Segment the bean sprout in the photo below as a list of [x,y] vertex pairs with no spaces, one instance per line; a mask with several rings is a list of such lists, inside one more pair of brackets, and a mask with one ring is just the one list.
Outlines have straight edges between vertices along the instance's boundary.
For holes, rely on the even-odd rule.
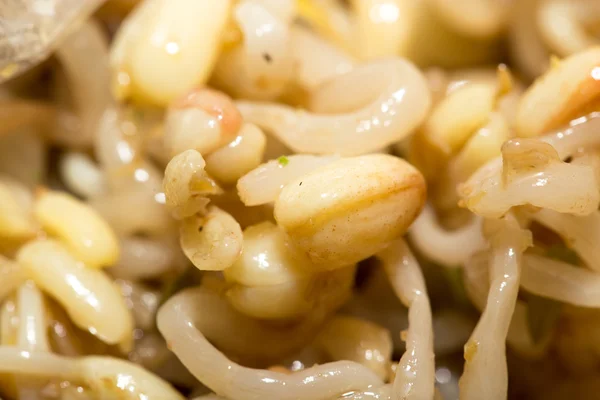
[[521,272],[521,262],[522,252],[530,245],[531,239],[529,232],[521,230],[516,221],[508,217],[504,220],[493,221],[491,237],[493,249],[493,256],[490,267],[491,271],[491,283],[485,310],[468,343],[464,346],[465,370],[460,380],[461,398],[470,399],[478,399],[482,397],[492,399],[502,399],[507,397],[508,377],[506,364],[505,343],[517,297]]
[[[193,317],[193,291],[189,290],[173,297],[160,310],[158,316],[158,326],[170,345],[171,349],[194,375],[214,391],[230,398],[258,399],[267,398],[310,400],[327,399],[346,392],[382,384],[374,373],[358,364],[347,361],[331,363],[307,369],[292,375],[287,375],[280,373],[256,370],[241,366],[233,362],[211,345],[196,327]],[[235,385],[230,384],[235,381]]]
[[422,274],[417,263],[405,242],[398,240],[377,256],[382,260],[384,267],[396,294],[409,309],[409,329],[406,335],[406,351],[400,360],[393,386],[393,396],[408,399],[428,399],[433,397],[434,356],[433,351],[433,335],[431,321],[431,311]]
[[[333,152],[348,155],[362,154],[379,149],[405,137],[421,122],[430,107],[430,99],[425,80],[413,65],[403,60],[392,60],[371,63],[356,68],[352,71],[328,82],[322,90],[331,90],[337,93],[347,85],[357,85],[356,78],[365,83],[368,78],[370,90],[362,96],[366,105],[356,111],[332,115],[319,115],[296,110],[280,105],[264,103],[238,102],[237,105],[245,119],[271,132],[280,140],[296,152],[315,153]],[[378,78],[386,76],[385,83]]]

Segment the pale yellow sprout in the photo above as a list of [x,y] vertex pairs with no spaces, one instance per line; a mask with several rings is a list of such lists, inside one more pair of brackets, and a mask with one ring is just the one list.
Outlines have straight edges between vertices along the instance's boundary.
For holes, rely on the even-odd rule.
[[297,0],[248,0],[256,2],[267,9],[272,13],[283,21],[290,22],[294,20],[297,16]]
[[4,346],[16,346],[18,339],[18,328],[19,322],[17,302],[14,294],[3,300],[1,311],[0,312],[0,321],[2,324],[0,327],[0,334],[1,344]]
[[237,185],[238,194],[243,203],[248,206],[254,206],[274,202],[281,191],[287,184],[296,179],[335,161],[339,160],[340,156],[319,156],[296,154],[298,155],[282,156],[275,160],[270,161],[261,165],[249,172],[238,180]]
[[382,261],[386,274],[396,294],[405,306],[409,307],[409,326],[405,335],[406,349],[399,362],[393,384],[393,397],[411,400],[431,399],[434,394],[434,364],[432,318],[430,306],[424,279],[418,263],[412,254],[408,246],[401,238],[390,244],[388,248],[376,255]]
[[474,399],[506,399],[508,384],[505,343],[518,295],[521,272],[522,253],[532,244],[531,232],[521,229],[514,218],[508,216],[501,220],[489,220],[486,227],[492,248],[492,256],[490,262],[490,275],[491,283],[486,306],[476,327],[464,348],[465,367],[459,383],[461,398],[467,400]]
[[382,380],[386,380],[388,376],[389,365],[391,361],[392,350],[392,341],[390,333],[387,329],[373,323],[353,317],[336,316],[326,323],[316,339],[316,345],[325,352],[330,359],[341,359],[355,361],[369,368],[378,374]]
[[535,78],[545,72],[549,66],[550,52],[540,35],[538,24],[531,22],[536,21],[541,0],[521,0],[513,2],[513,10],[512,17],[509,22],[508,36],[510,45],[509,47],[512,58],[519,70],[523,71],[524,75],[529,78]]
[[584,150],[580,149],[578,152],[573,155],[571,159],[567,159],[573,164],[576,165],[580,165],[589,166],[595,171],[596,175],[596,180],[600,183],[600,151],[593,148]]
[[296,66],[295,81],[300,87],[312,93],[324,82],[329,80],[336,76],[349,72],[354,66],[355,60],[348,54],[324,39],[313,31],[297,25],[292,28],[293,51],[293,55]]
[[481,168],[458,190],[462,198],[461,204],[478,215],[495,218],[503,215],[514,206],[529,204],[537,207],[548,208],[556,211],[578,215],[587,215],[597,209],[600,198],[596,173],[591,165],[581,165],[565,163],[560,159],[556,148],[544,141],[533,139],[514,139],[505,143],[502,148],[502,160],[493,160]]
[[[430,1],[417,1],[403,0],[404,4],[409,6],[410,13],[405,16],[407,25],[410,25],[410,33],[408,39],[400,49],[399,54],[415,61],[418,65],[429,66],[438,66],[450,68],[473,65],[495,63],[500,57],[500,48],[498,38],[490,37],[478,37],[466,35],[447,23],[432,5]],[[457,12],[463,11],[462,7],[456,7]]]
[[[600,92],[600,47],[594,47],[578,53],[563,60],[557,65],[551,68],[543,75],[524,93],[519,106],[516,123],[517,134],[522,137],[528,137],[537,136],[567,124],[572,120],[594,111],[598,108],[597,99]],[[559,97],[555,93],[560,93]]]
[[[279,362],[286,357],[293,355],[307,346],[312,341],[325,320],[331,314],[319,312],[309,313],[306,317],[283,321],[267,321],[250,317],[236,310],[224,294],[228,285],[213,274],[205,274],[202,286],[192,289],[189,297],[194,300],[195,304],[202,305],[193,310],[196,329],[200,330],[207,339],[226,354],[249,363],[267,365]],[[244,332],[244,335],[229,335],[228,332]],[[219,319],[215,319],[213,315],[219,315]]]
[[233,184],[240,178],[253,169],[260,165],[262,161],[265,149],[267,139],[263,132],[259,128],[252,124],[243,124],[236,138],[225,146],[215,151],[206,157],[206,169],[208,173],[220,182],[227,184]]
[[199,212],[204,212],[206,207],[209,202],[208,195],[213,195],[222,193],[221,189],[214,181],[204,170],[206,164],[200,153],[194,150],[187,150],[173,158],[166,167],[163,185],[166,201],[166,205],[171,211],[175,218],[182,219],[193,215]]
[[144,163],[143,155],[142,128],[140,120],[132,108],[114,106],[107,109],[101,117],[94,143],[95,155],[100,166],[106,174],[107,182],[112,190],[120,182],[129,178],[136,168],[148,168]]
[[[537,14],[537,24],[540,35],[548,46],[550,50],[560,56],[568,56],[596,45],[600,44],[600,41],[585,29],[585,19],[591,19],[596,11],[596,21],[600,21],[600,16],[598,7],[594,5],[592,1],[545,0],[541,2]],[[582,18],[582,14],[588,15]]]
[[246,315],[256,318],[269,320],[303,318],[311,318],[308,314],[315,313],[323,315],[328,315],[343,305],[351,295],[354,282],[355,268],[351,266],[317,273],[305,277],[293,279],[279,284],[246,286],[242,285],[235,285],[226,292],[227,298],[235,309]]
[[229,268],[224,271],[225,278],[229,281],[248,286],[275,285],[308,277],[316,272],[309,260],[300,254],[295,253],[288,243],[285,236],[279,228],[272,222],[264,222],[244,229],[244,251],[239,259]]
[[341,48],[345,51],[350,53],[354,51],[350,45],[352,34],[352,24],[348,17],[348,14],[342,5],[336,2],[330,1],[297,0],[297,9],[299,17],[308,22],[311,26],[318,34],[334,44],[337,47]]
[[15,197],[21,206],[26,209],[32,214],[33,207],[34,203],[34,193],[27,187],[17,180],[7,176],[1,178],[1,182],[9,187]]
[[106,185],[106,180],[103,173],[90,157],[84,153],[80,152],[68,152],[60,159],[59,164],[60,174],[68,189],[72,191],[76,194],[85,198],[91,198],[102,194],[107,190]]
[[469,0],[461,2],[458,8],[454,3],[443,0],[430,0],[429,3],[434,9],[443,21],[457,31],[464,35],[484,38],[500,34],[507,24],[511,9],[509,2],[500,2],[481,0]]
[[437,106],[427,120],[423,128],[426,136],[433,146],[443,154],[447,156],[457,152],[478,129],[486,123],[495,106],[497,94],[496,85],[475,83],[460,88],[452,92],[443,100]]
[[270,2],[262,0],[241,0],[234,8],[233,17],[239,29],[241,38],[239,45],[232,48],[222,54],[215,69],[216,82],[238,97],[263,100],[273,99],[282,94],[294,75],[295,67],[292,56],[294,48],[291,38],[291,23],[295,13],[293,9],[295,0],[280,0],[276,2]]
[[[208,164],[207,169],[219,180],[224,183],[233,183],[245,173],[258,165],[262,159],[266,144],[266,138],[259,128],[251,124],[243,124],[239,112],[230,98],[222,93],[206,89],[201,89],[192,92],[173,103],[166,118],[164,142],[167,152],[173,155],[193,149],[202,154],[206,159]],[[231,159],[236,159],[235,163],[231,163]]]
[[189,260],[200,270],[220,271],[229,267],[235,262],[242,252],[243,238],[241,227],[233,217],[224,211],[214,206],[210,206],[205,214],[198,214],[187,218],[182,221],[180,231],[180,241],[183,251]]
[[173,229],[173,221],[164,205],[165,201],[162,189],[163,172],[152,163],[145,158],[144,149],[145,132],[149,123],[143,123],[143,119],[131,109],[115,108],[109,109],[104,113],[95,142],[95,153],[105,178],[107,188],[107,192],[90,199],[90,203],[108,222],[115,231],[122,235],[141,234],[159,235]]
[[481,229],[482,219],[476,216],[474,216],[463,226],[455,230],[446,230],[437,220],[435,212],[431,206],[426,206],[419,216],[410,227],[409,231],[412,242],[419,251],[429,259],[441,265],[451,268],[461,267],[464,263],[471,255],[485,246],[485,240],[483,237]]
[[17,344],[22,350],[33,351],[49,351],[50,347],[46,331],[47,329],[46,312],[44,302],[43,295],[39,289],[32,281],[24,283],[18,290],[17,295],[19,318],[19,326]]
[[[345,74],[338,73],[323,81],[316,87],[307,94],[307,108],[310,112],[328,115],[336,114],[347,113],[360,109],[365,106],[365,101],[374,99],[377,94],[376,91],[375,81],[371,81],[368,87],[356,84],[361,79],[365,79],[364,74],[368,74],[368,69],[356,65]],[[344,75],[348,78],[354,76],[354,80],[349,80],[343,79]],[[357,71],[352,72],[356,68],[362,69],[362,74]]]
[[[444,99],[447,94],[451,91],[449,89],[452,82],[449,74],[443,69],[439,67],[434,66],[424,69],[423,71],[428,83],[431,93],[433,106],[435,107],[440,101]],[[466,84],[470,82],[470,79],[466,79],[462,82]]]
[[[170,298],[160,309],[157,318],[159,330],[170,344],[172,350],[186,367],[210,389],[229,398],[243,398],[255,400],[270,398],[282,400],[327,400],[355,390],[363,390],[373,386],[379,386],[383,383],[372,371],[359,364],[348,361],[339,361],[309,368],[290,375],[281,373],[244,367],[232,361],[214,347],[196,327],[200,323],[201,316],[197,311],[198,300],[197,295],[201,294],[201,289],[187,289]],[[275,341],[268,345],[278,345]]]
[[21,267],[13,261],[3,256],[0,256],[0,282],[3,282],[0,286],[0,302],[2,301],[19,287],[25,279],[25,274]]
[[500,64],[495,68],[472,68],[446,72],[448,82],[444,89],[447,95],[460,88],[474,83],[490,85],[495,85],[498,89],[498,96],[495,110],[500,112],[511,127],[513,126],[518,106],[518,102],[524,90],[522,83],[513,77],[510,69],[504,64]]
[[362,59],[374,59],[393,56],[397,54],[398,50],[406,46],[405,42],[409,41],[413,21],[411,17],[412,6],[410,2],[399,0],[353,0],[351,2],[355,16],[355,37],[354,46],[356,54]]
[[78,358],[70,358],[46,352],[31,352],[19,350],[15,347],[3,346],[0,350],[0,372],[5,372],[22,375],[50,378],[60,378],[78,383],[85,383],[96,394],[102,398],[118,398],[132,400],[143,398],[150,400],[161,400],[165,399],[184,400],[180,393],[160,378],[143,368],[128,361],[110,357],[96,356],[90,356]]
[[[307,298],[306,294],[309,290],[313,277],[309,277],[302,280],[293,280],[289,282],[274,285],[254,286],[233,285],[226,293],[227,298],[231,305],[239,312],[250,317],[268,321],[269,320],[279,321],[284,320],[290,320],[296,318],[301,318],[312,311],[314,307],[314,300],[311,298]],[[346,293],[344,300],[349,296],[349,286],[345,285]]]
[[90,205],[102,215],[102,216],[119,235],[125,236],[137,234],[161,235],[174,229],[173,219],[165,206],[165,197],[163,192],[151,193],[148,187],[140,186],[125,189],[106,196],[100,196],[90,200]]
[[343,98],[345,88],[357,86],[368,89],[361,94],[359,108],[334,114],[317,114],[278,104],[238,101],[237,105],[244,119],[269,131],[277,138],[296,152],[321,154],[326,153],[339,153],[343,155],[363,154],[376,151],[409,135],[424,119],[429,109],[431,100],[425,79],[419,70],[409,62],[400,58],[369,63],[358,67],[348,73],[335,78],[324,85],[319,90],[330,91],[332,97]]
[[[44,302],[43,295],[33,282],[28,281],[19,288],[17,293],[18,313],[19,326],[18,330],[17,345],[20,350],[28,351],[46,352],[50,350],[50,345],[48,340],[46,311]],[[31,377],[17,376],[15,381],[19,394],[19,398],[37,399],[46,382]]]
[[445,93],[411,143],[409,157],[425,174],[429,181],[440,183],[434,190],[434,203],[438,208],[447,209],[455,207],[457,201],[456,186],[465,180],[480,166],[500,153],[501,144],[511,136],[509,123],[513,119],[515,98],[518,94],[518,90],[514,90],[512,77],[506,66],[500,64],[494,74],[489,70],[476,70],[433,77],[434,90]]
[[98,123],[106,108],[112,104],[109,85],[110,79],[108,45],[108,38],[100,25],[92,19],[83,24],[80,28],[66,37],[58,48],[56,54],[65,72],[69,93],[72,97],[80,123],[77,134],[73,135],[59,130],[54,134],[54,138],[67,145],[81,147],[90,145],[96,133]]
[[[541,338],[534,338],[530,329],[529,315],[530,313],[528,304],[525,301],[517,299],[507,335],[506,340],[511,349],[528,359],[539,359],[545,356],[551,343],[552,335],[546,335]],[[467,296],[480,311],[483,311],[486,305],[488,293],[490,288],[490,254],[489,250],[479,252],[474,255],[465,263],[464,268],[463,280]],[[522,263],[523,270],[527,268],[526,264]],[[521,282],[525,275],[522,270]]]
[[[355,391],[349,392],[340,398],[344,400],[389,400],[393,399],[393,389],[392,384],[387,384],[375,388],[362,391]],[[433,400],[444,400],[438,398],[437,393]]]
[[108,276],[101,270],[89,268],[70,254],[66,247],[57,241],[49,240],[36,240],[22,247],[17,256],[17,261],[24,270],[26,275],[30,278],[43,290],[54,298],[64,307],[75,324],[81,328],[88,331],[107,343],[112,344],[120,343],[126,346],[130,342],[133,326],[133,321],[118,290],[113,284]]
[[562,214],[548,209],[544,209],[530,215],[532,219],[551,229],[562,237],[567,246],[577,252],[578,256],[584,261],[587,267],[595,271],[600,271],[600,256],[597,244],[600,239],[600,213],[596,211],[586,216],[578,216],[566,214]]
[[158,10],[158,0],[153,1],[144,1],[136,7],[136,11],[131,13],[123,20],[118,33],[111,44],[109,58],[111,77],[110,87],[111,93],[116,99],[122,101],[132,96],[132,77],[125,67],[129,57],[128,53],[132,42],[139,38],[144,25]]
[[196,150],[205,156],[219,148],[226,145],[236,138],[242,125],[242,118],[232,99],[222,92],[202,88],[195,90],[178,97],[171,105],[165,119],[165,128],[164,141],[167,152],[172,156],[190,149]]
[[598,308],[600,304],[600,276],[598,272],[585,269],[557,260],[533,254],[525,254],[521,283],[522,287],[529,292],[545,297],[578,306]]
[[[149,400],[169,399],[178,400],[184,399],[177,390],[157,376],[142,367],[127,361],[115,358],[96,356],[90,356],[74,361],[81,370],[81,377],[90,384],[91,388],[98,396],[108,398],[115,396],[122,396],[126,399],[130,398],[133,399],[145,398]],[[107,381],[116,381],[117,385],[106,386]],[[122,381],[121,386],[117,383]]]
[[[492,37],[470,37],[462,32],[462,28],[457,30],[441,18],[435,7],[427,1],[393,0],[354,0],[349,2],[350,10],[336,1],[298,0],[298,9],[300,17],[308,22],[315,31],[344,51],[364,59],[379,59],[399,55],[406,57],[421,65],[439,65],[445,67],[454,67],[472,64],[482,64],[497,59],[499,54],[497,40]],[[473,21],[469,21],[468,26],[474,26]],[[491,15],[500,19],[500,15]]]
[[355,263],[381,250],[393,240],[404,233],[423,207],[425,198],[425,183],[421,174],[407,162],[392,156],[378,154],[342,159],[298,178],[287,184],[276,199],[274,212],[278,225],[286,232],[292,244],[315,264],[328,269]]
[[244,232],[243,253],[233,265],[224,271],[225,278],[234,285],[227,290],[227,296],[232,305],[240,312],[258,318],[273,319],[297,317],[312,312],[329,312],[339,307],[350,295],[354,277],[354,267],[340,268],[330,272],[319,272],[303,254],[298,254],[289,245],[283,232],[272,221],[248,227]]
[[[600,127],[600,113],[591,113],[591,114],[573,121],[567,127],[550,133],[539,138],[540,142],[549,144],[554,147],[560,159],[565,159],[571,156],[576,156],[580,149],[587,148],[593,148],[600,145],[600,136],[595,134]],[[502,166],[502,158],[499,157],[492,160],[479,169],[471,178],[479,178],[499,173]],[[595,165],[589,157],[574,157],[573,163],[577,165],[588,163]],[[529,139],[525,143],[532,143]],[[578,162],[583,159],[585,162]]]
[[457,182],[464,182],[480,167],[492,159],[500,155],[502,144],[506,141],[511,138],[510,128],[505,117],[498,112],[489,113],[488,122],[474,133],[454,158],[450,161],[448,166],[450,174]]
[[7,182],[0,182],[0,236],[9,239],[22,240],[34,236],[38,228],[33,219],[31,211],[20,199],[19,192],[14,190]]
[[34,214],[44,230],[64,242],[78,259],[82,261],[86,266],[96,268],[104,267],[114,264],[119,256],[119,248],[116,236],[110,227],[94,209],[67,193],[48,190],[41,190],[37,197],[34,206]]
[[[459,152],[449,159],[447,163],[444,167],[444,173],[436,181],[437,185],[434,189],[433,202],[439,209],[446,210],[450,210],[456,207],[459,199],[457,189],[461,183],[465,182],[478,168],[482,166],[490,160],[500,155],[502,146],[506,140],[510,139],[511,132],[505,117],[499,111],[494,111],[489,114],[487,123],[476,131],[471,136]],[[435,173],[435,170],[430,171]]]
[[176,238],[148,238],[131,236],[131,237],[120,238],[120,257],[113,267],[109,268],[109,273],[113,276],[117,278],[133,280],[140,280],[157,277],[161,276],[176,267],[182,265],[182,257],[178,242]]
[[228,19],[232,0],[215,1],[209,0],[146,0],[127,17],[114,42],[111,53],[111,66],[113,70],[114,90],[118,98],[132,97],[140,102],[150,102],[157,105],[166,106],[173,100],[188,91],[205,83],[212,71],[219,50],[220,40]]

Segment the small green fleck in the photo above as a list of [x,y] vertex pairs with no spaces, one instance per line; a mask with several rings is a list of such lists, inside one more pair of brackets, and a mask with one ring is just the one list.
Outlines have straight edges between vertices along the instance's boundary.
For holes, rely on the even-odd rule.
[[289,163],[289,159],[285,156],[282,156],[278,158],[278,163],[283,166],[285,166]]

